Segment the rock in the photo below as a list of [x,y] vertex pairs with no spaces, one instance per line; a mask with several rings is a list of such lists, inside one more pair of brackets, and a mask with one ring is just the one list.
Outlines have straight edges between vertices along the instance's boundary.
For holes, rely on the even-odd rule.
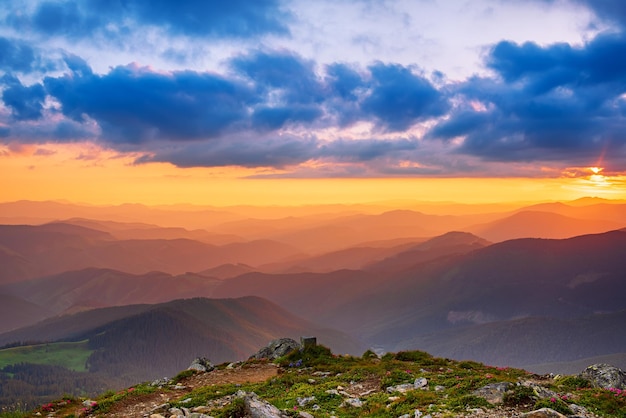
[[165,411],[168,409],[169,405],[170,404],[165,403],[156,406],[149,411],[151,413],[155,413],[159,411]]
[[444,391],[446,389],[445,387],[440,385],[436,385],[434,389],[435,389],[436,392]]
[[280,339],[272,340],[267,346],[262,348],[256,353],[249,358],[252,359],[260,359],[264,358],[273,360],[274,359],[284,356],[292,351],[301,349],[301,345],[294,340],[289,338],[282,338]]
[[177,408],[170,408],[168,412],[172,415],[179,416],[183,416],[185,415],[183,411],[181,409]]
[[542,386],[532,382],[522,382],[521,384],[532,389],[535,396],[541,399],[546,399],[555,398],[559,396],[556,392],[550,390]]
[[566,416],[556,411],[549,408],[541,408],[541,409],[522,414],[521,417],[524,418],[566,418]]
[[428,382],[426,378],[422,377],[420,378],[416,378],[414,382],[414,385],[415,389],[419,389],[426,390],[428,389]]
[[150,418],[166,418],[163,415],[159,414],[152,414],[151,413]]
[[299,413],[299,417],[302,418],[316,418],[311,414],[309,413],[304,411],[300,411]]
[[407,383],[394,386],[387,387],[386,391],[389,393],[399,392],[400,393],[405,393],[412,390],[420,389],[424,390],[428,390],[428,383],[427,379],[422,377],[423,378],[416,378],[413,384]]
[[215,369],[215,367],[208,359],[203,357],[199,357],[199,358],[194,359],[191,364],[188,368],[187,370],[196,370],[202,372],[206,372],[211,371]]
[[363,402],[358,398],[349,398],[345,400],[344,403],[345,404],[352,407],[360,408],[363,406]]
[[488,402],[491,404],[495,404],[502,403],[505,392],[513,385],[507,382],[500,382],[498,383],[492,383],[484,386],[472,392],[473,395],[484,398]]
[[406,384],[402,384],[394,386],[387,387],[386,391],[389,393],[399,392],[400,393],[405,393],[412,390],[415,390],[415,385],[413,384],[408,383]]
[[573,404],[568,404],[568,406],[573,413],[577,416],[588,416],[589,414],[588,410],[585,407],[577,405],[578,404]]
[[607,364],[601,363],[589,366],[584,371],[580,373],[579,377],[583,378],[589,381],[594,387],[606,389],[613,388],[622,389],[626,389],[626,373],[620,369],[614,366]]
[[169,380],[167,377],[163,377],[165,378],[154,380],[150,385],[154,387],[160,387],[169,384]]
[[317,341],[316,337],[301,337],[300,340],[301,347],[304,349],[311,347],[315,347],[317,345]]
[[405,414],[397,418],[421,418],[423,414],[418,410],[415,410],[413,414]]
[[92,407],[97,404],[96,402],[90,399],[88,399],[84,401],[83,400],[82,405],[87,408],[88,408]]
[[302,407],[315,400],[315,396],[310,396],[312,397],[298,397],[296,400],[299,406]]
[[245,412],[249,418],[288,418],[288,416],[282,413],[279,409],[267,402],[261,399],[253,392],[247,393],[248,392],[239,391],[236,396],[243,399],[244,402]]

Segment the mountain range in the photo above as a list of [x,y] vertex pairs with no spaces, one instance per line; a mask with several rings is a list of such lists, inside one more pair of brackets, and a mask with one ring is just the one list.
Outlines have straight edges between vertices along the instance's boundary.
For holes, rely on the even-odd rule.
[[[369,347],[379,352],[420,349],[449,358],[479,360],[493,365],[552,367],[555,372],[591,357],[624,358],[623,321],[626,310],[626,203],[587,199],[571,202],[552,202],[495,212],[493,206],[473,211],[447,204],[406,206],[400,210],[383,206],[320,207],[286,208],[268,208],[255,212],[249,207],[220,208],[179,206],[152,208],[135,205],[116,207],[91,207],[51,202],[21,202],[0,204],[0,259],[0,343],[9,346],[36,343],[77,342],[90,351],[87,371],[142,380],[181,369],[191,356],[204,355],[215,361],[238,360],[274,337],[315,335],[336,352],[356,353]],[[169,356],[181,359],[169,364]],[[31,225],[16,222],[31,219]]]

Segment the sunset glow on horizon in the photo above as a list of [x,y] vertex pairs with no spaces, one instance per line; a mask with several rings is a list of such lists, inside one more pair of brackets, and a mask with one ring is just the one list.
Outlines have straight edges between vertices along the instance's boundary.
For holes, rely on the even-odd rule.
[[369,203],[396,200],[430,202],[453,202],[473,204],[534,202],[559,200],[568,201],[584,197],[600,197],[608,199],[626,199],[626,175],[603,176],[599,168],[593,167],[581,170],[575,177],[568,176],[531,178],[527,177],[443,177],[401,178],[397,177],[377,178],[249,178],[265,171],[232,167],[210,168],[179,168],[167,163],[133,164],[133,155],[121,155],[115,152],[102,150],[88,144],[73,144],[24,148],[7,155],[0,156],[0,175],[9,181],[3,185],[2,201],[33,200],[67,200],[73,202],[99,205],[133,203],[160,205],[183,203],[214,206],[247,205],[278,205],[283,206]]
[[0,200],[65,200],[95,204],[141,203],[150,205],[180,203],[204,205],[293,205],[378,202],[399,200],[471,203],[565,201],[589,196],[626,200],[626,66],[618,59],[626,48],[624,4],[616,1],[500,2],[481,0],[464,6],[461,2],[378,2],[235,1],[223,8],[220,2],[190,0],[156,5],[140,0],[102,5],[74,0],[3,2],[0,14]]

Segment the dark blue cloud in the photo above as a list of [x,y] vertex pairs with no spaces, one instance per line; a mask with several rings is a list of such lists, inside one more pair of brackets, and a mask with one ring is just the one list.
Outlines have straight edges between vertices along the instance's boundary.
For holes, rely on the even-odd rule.
[[407,139],[397,140],[338,140],[330,142],[322,142],[314,138],[307,138],[285,135],[279,136],[270,136],[265,137],[247,138],[225,138],[209,143],[180,144],[174,148],[170,147],[155,150],[152,154],[141,157],[135,162],[139,164],[153,162],[168,162],[180,167],[193,167],[204,166],[208,167],[233,165],[252,168],[257,167],[272,167],[282,169],[312,160],[320,160],[355,163],[368,162],[395,156],[399,152],[415,150],[417,146],[416,141]]
[[596,12],[596,14],[600,17],[617,23],[626,28],[626,3],[622,0],[574,0],[579,3],[584,4]]
[[626,34],[612,33],[598,36],[582,47],[577,48],[562,44],[543,47],[530,43],[520,45],[503,41],[493,48],[486,63],[502,78],[498,79],[473,78],[459,86],[455,92],[468,103],[474,102],[474,107],[467,105],[456,108],[447,120],[441,122],[429,132],[428,137],[446,140],[457,137],[465,137],[460,152],[476,155],[488,160],[511,161],[560,160],[584,164],[608,151],[614,160],[624,159],[624,148],[626,144],[626,120],[621,110],[623,103],[622,95],[626,93]]
[[256,84],[260,94],[276,93],[276,99],[285,103],[296,103],[303,104],[318,103],[324,100],[324,93],[320,81],[314,71],[313,63],[289,51],[267,52],[256,51],[250,54],[237,57],[231,60],[230,65],[237,74],[248,78]]
[[160,74],[144,68],[128,67],[117,67],[105,75],[95,75],[82,66],[74,67],[80,71],[58,78],[45,78],[44,84],[48,92],[61,103],[63,114],[76,121],[83,121],[86,115],[97,122],[103,130],[103,140],[119,143],[138,144],[153,140],[189,140],[206,139],[218,136],[247,118],[247,107],[255,101],[254,95],[243,85],[214,74],[188,71]]
[[63,36],[70,38],[80,38],[103,34],[107,36],[130,36],[133,30],[140,30],[135,25],[160,27],[171,34],[215,38],[246,38],[269,34],[285,35],[289,33],[285,22],[290,18],[288,13],[282,10],[277,0],[231,0],[227,1],[215,0],[95,0],[87,2],[75,0],[45,1],[38,3],[32,15],[25,15],[22,9],[10,11],[6,22],[18,30],[35,30],[42,35]]
[[0,70],[8,72],[21,72],[26,73],[35,70],[37,66],[37,57],[34,49],[29,45],[19,40],[0,37]]
[[152,162],[168,162],[180,167],[217,167],[224,166],[259,167],[270,167],[281,168],[302,163],[310,159],[317,148],[316,141],[292,137],[282,137],[280,138],[260,138],[245,140],[233,138],[226,140],[216,141],[212,143],[199,143],[183,145],[173,149],[157,149],[152,154],[137,159],[136,164]]
[[322,116],[323,113],[319,106],[296,105],[298,104],[285,107],[265,107],[263,106],[256,108],[252,116],[252,127],[261,131],[271,131],[279,129],[289,123],[294,124],[307,123],[311,123]]
[[102,26],[105,22],[92,14],[86,15],[79,10],[78,3],[73,1],[67,2],[42,2],[35,11],[32,17],[32,23],[33,29],[43,34],[56,36],[60,35],[71,36],[84,36],[89,34],[96,28]]
[[333,94],[347,101],[356,101],[358,98],[357,94],[359,90],[364,88],[366,84],[363,79],[361,74],[351,67],[345,64],[339,63],[334,63],[326,67],[326,82]]
[[316,156],[344,162],[348,161],[355,162],[361,162],[370,161],[398,153],[404,151],[410,151],[417,148],[417,141],[405,139],[391,140],[383,140],[369,139],[367,140],[337,140],[321,146]]
[[31,86],[24,86],[16,77],[9,75],[5,75],[1,80],[5,87],[2,93],[2,99],[5,105],[11,109],[14,120],[35,120],[41,118],[43,109],[43,102],[45,98],[45,92],[42,84],[35,84]]
[[407,129],[417,122],[424,121],[442,115],[449,109],[449,105],[444,95],[439,91],[424,77],[414,74],[406,67],[395,64],[386,65],[381,62],[369,67],[372,77],[370,94],[364,99],[361,105],[364,114],[374,117],[381,128],[388,131],[402,131]]

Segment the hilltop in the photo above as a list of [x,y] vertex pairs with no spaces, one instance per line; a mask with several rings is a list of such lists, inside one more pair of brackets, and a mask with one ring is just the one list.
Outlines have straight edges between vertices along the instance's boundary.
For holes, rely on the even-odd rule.
[[[591,376],[554,376],[533,374],[520,369],[490,366],[471,361],[457,361],[435,357],[420,351],[388,353],[381,357],[368,350],[361,357],[333,355],[329,349],[319,345],[312,345],[296,348],[273,360],[263,358],[215,366],[195,360],[194,367],[180,373],[176,377],[137,385],[118,392],[108,392],[95,399],[67,398],[47,404],[23,417],[45,416],[52,417],[194,417],[198,418],[219,417],[403,417],[455,417],[459,416],[494,417],[626,417],[626,375],[618,370],[616,387],[605,389],[598,387],[599,381]],[[283,347],[290,342],[281,340],[276,344]]]

